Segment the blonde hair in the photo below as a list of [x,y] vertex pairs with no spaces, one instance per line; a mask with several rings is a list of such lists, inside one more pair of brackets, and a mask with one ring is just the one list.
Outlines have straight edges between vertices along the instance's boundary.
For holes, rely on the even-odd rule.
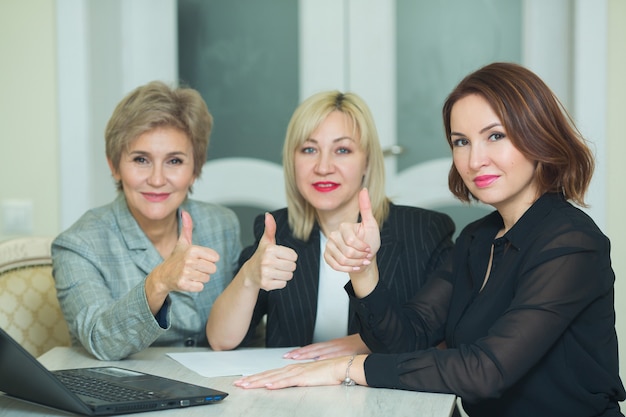
[[283,163],[288,210],[288,222],[294,236],[304,241],[308,240],[316,220],[316,210],[300,193],[297,186],[295,176],[295,153],[325,119],[334,111],[338,111],[348,116],[356,133],[360,136],[360,145],[367,155],[367,166],[362,186],[368,188],[372,206],[373,215],[381,226],[389,213],[389,201],[384,192],[385,181],[384,158],[373,118],[370,110],[364,101],[357,95],[353,93],[344,93],[334,90],[317,93],[304,100],[295,110],[288,125],[283,151]]

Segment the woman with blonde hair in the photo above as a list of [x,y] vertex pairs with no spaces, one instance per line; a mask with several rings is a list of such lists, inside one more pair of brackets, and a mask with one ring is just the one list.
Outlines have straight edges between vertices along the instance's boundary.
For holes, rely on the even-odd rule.
[[283,159],[288,207],[258,217],[255,222],[256,244],[243,250],[240,260],[241,268],[233,281],[216,301],[207,323],[207,337],[212,348],[217,350],[232,349],[252,339],[258,326],[266,315],[265,346],[270,347],[302,347],[289,352],[286,357],[296,359],[321,359],[345,354],[370,352],[358,333],[361,326],[356,314],[357,305],[351,302],[342,287],[349,281],[348,273],[333,271],[321,256],[328,236],[344,222],[356,222],[359,218],[358,193],[364,186],[371,192],[373,217],[382,225],[381,236],[383,244],[378,256],[381,267],[394,273],[393,279],[383,281],[397,303],[403,303],[426,282],[430,273],[442,263],[451,249],[454,224],[447,215],[419,208],[394,205],[385,195],[384,159],[373,118],[367,105],[357,94],[327,91],[313,95],[301,103],[295,111],[288,126],[283,151]]

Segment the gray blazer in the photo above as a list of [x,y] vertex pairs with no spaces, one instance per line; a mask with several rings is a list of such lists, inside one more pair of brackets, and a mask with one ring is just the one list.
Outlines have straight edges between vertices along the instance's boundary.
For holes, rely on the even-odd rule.
[[97,358],[104,360],[118,360],[152,345],[187,346],[208,346],[204,327],[214,301],[233,278],[241,248],[239,222],[234,212],[225,207],[187,199],[181,207],[190,213],[193,220],[193,244],[212,248],[220,254],[216,272],[201,293],[171,292],[156,320],[148,306],[144,288],[144,279],[163,259],[141,229],[128,209],[124,196],[121,192],[112,203],[89,211],[67,230],[59,235],[52,243],[53,271],[58,297],[74,343],[80,343]]

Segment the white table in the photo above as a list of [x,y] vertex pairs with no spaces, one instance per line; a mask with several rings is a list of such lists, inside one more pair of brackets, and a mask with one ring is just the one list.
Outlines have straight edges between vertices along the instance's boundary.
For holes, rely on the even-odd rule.
[[[231,385],[237,377],[226,377],[206,378],[181,365],[166,354],[170,352],[202,350],[201,348],[150,348],[121,361],[106,362],[98,361],[81,348],[56,347],[43,355],[38,360],[50,370],[112,365],[163,376],[213,388],[227,392],[229,396],[220,403],[174,410],[165,410],[132,414],[137,417],[200,416],[278,417],[287,416],[310,417],[391,416],[450,417],[455,404],[455,395],[415,392],[357,386],[349,387],[341,386],[294,388],[271,391],[263,389],[245,390]],[[19,401],[0,394],[0,417],[47,416],[67,416],[71,414]]]

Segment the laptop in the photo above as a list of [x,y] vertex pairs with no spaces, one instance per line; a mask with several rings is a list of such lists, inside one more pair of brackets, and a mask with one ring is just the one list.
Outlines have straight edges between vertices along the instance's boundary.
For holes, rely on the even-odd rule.
[[[0,390],[12,397],[34,403],[83,415],[112,415],[195,406],[215,403],[224,399],[228,394],[222,391],[122,368],[110,366],[53,371],[49,371],[35,358],[1,328],[0,330]],[[90,385],[96,387],[96,393],[88,393]]]

